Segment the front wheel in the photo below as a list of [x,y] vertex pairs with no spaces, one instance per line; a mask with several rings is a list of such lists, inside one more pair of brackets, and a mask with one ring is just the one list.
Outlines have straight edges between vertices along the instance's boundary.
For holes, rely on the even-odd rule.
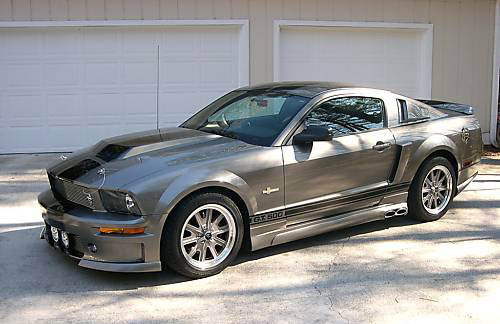
[[453,166],[445,157],[435,157],[425,162],[421,167],[415,177],[411,185],[408,199],[409,215],[421,221],[433,221],[442,217],[447,211],[454,196],[456,185],[456,178]]
[[241,247],[244,229],[241,213],[235,203],[227,197],[218,193],[203,193],[189,198],[180,204],[166,222],[162,243],[162,262],[175,271],[190,278],[200,278],[216,274],[223,270],[236,256]]

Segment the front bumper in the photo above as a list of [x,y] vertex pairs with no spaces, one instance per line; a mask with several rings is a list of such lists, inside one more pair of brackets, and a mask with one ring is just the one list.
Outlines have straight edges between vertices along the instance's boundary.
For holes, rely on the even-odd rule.
[[[43,236],[49,244],[61,250],[73,258],[80,260],[78,266],[99,270],[117,272],[144,272],[161,271],[161,264],[159,255],[161,230],[159,224],[159,217],[149,216],[137,216],[93,211],[84,207],[76,207],[66,210],[53,196],[50,190],[39,195],[39,202],[42,207],[42,216],[46,225]],[[99,227],[145,227],[145,233],[131,235],[105,234],[99,233]],[[54,227],[61,231],[68,233],[70,244],[68,249],[60,241],[55,243],[51,236],[50,227]],[[95,245],[95,249],[88,248]]]

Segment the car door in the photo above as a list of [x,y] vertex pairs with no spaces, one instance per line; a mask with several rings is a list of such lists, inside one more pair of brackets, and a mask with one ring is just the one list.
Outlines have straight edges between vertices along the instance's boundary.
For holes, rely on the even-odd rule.
[[287,226],[317,218],[334,215],[356,209],[364,208],[375,205],[380,201],[387,187],[389,178],[394,167],[397,154],[394,138],[387,125],[384,102],[381,98],[358,96],[345,96],[328,99],[319,103],[308,112],[295,134],[312,125],[327,128],[333,139],[326,141],[316,141],[309,144],[294,144],[292,139],[282,147],[284,163],[285,187],[285,203],[287,219]]

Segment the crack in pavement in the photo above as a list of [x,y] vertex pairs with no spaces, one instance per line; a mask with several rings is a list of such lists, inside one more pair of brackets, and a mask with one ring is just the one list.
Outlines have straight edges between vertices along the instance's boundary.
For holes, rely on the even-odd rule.
[[349,241],[351,237],[349,236],[342,244],[340,248],[339,248],[337,252],[332,259],[332,260],[329,265],[328,270],[328,272],[330,272],[332,268],[332,267],[337,265],[337,263],[335,263],[335,261],[344,248],[345,246]]
[[[349,324],[350,324],[350,320],[348,318],[344,317],[342,313],[334,307],[335,303],[334,297],[328,294],[323,295],[323,291],[319,288],[317,284],[314,284],[313,286],[320,296],[325,297],[329,300],[330,305],[329,306],[330,310],[336,313],[343,320]],[[340,247],[335,254],[332,259],[329,263],[327,272],[330,273],[333,266],[337,265],[335,261],[342,251],[347,243],[348,243],[351,237],[347,237],[347,239],[343,241]],[[319,273],[316,279],[320,279],[321,275],[321,273]]]

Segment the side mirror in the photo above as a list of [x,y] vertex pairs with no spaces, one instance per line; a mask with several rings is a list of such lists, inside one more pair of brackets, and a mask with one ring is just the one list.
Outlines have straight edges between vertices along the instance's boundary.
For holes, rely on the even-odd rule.
[[332,141],[332,136],[326,128],[318,126],[309,126],[300,133],[295,135],[293,138],[293,144],[310,144],[315,141]]

